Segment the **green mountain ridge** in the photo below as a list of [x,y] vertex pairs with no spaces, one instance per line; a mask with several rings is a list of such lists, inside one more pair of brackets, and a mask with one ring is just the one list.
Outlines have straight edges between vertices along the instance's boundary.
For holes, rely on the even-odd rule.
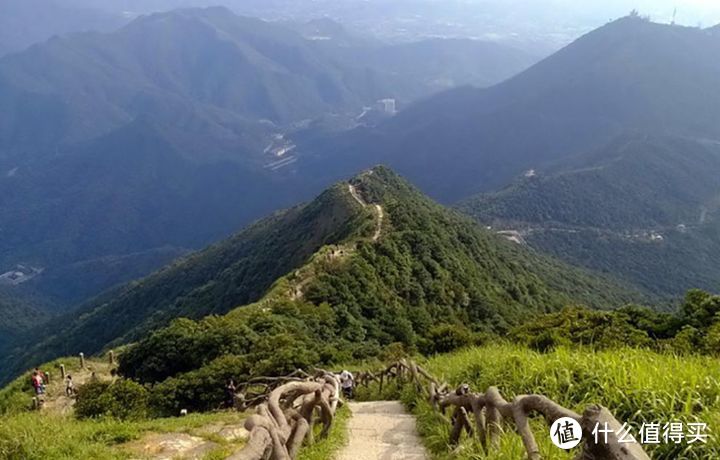
[[[309,325],[295,317],[296,327],[303,331],[315,324],[314,314],[330,315],[338,323],[324,333],[332,340],[355,336],[370,347],[399,341],[413,346],[438,321],[467,325],[478,331],[503,331],[530,313],[549,312],[575,302],[608,309],[642,297],[616,282],[572,268],[511,243],[480,228],[469,219],[435,204],[386,168],[378,167],[347,182],[333,186],[312,202],[260,221],[241,233],[91,303],[41,335],[47,339],[13,356],[3,379],[32,363],[82,351],[88,354],[136,340],[148,339],[150,332],[181,316],[198,319],[210,314],[224,314],[238,306],[260,301],[254,308],[244,307],[221,319],[205,321],[234,324],[232,318],[276,313],[286,308],[300,308],[310,316]],[[166,359],[155,355],[148,363]]]
[[166,324],[172,319],[181,316],[199,318],[211,314],[222,314],[237,306],[257,300],[276,279],[302,264],[323,245],[335,242],[354,229],[341,225],[360,217],[351,202],[331,199],[337,190],[329,190],[310,205],[283,211],[259,221],[227,240],[179,260],[144,279],[135,281],[104,294],[62,318],[53,321],[52,330],[42,333],[46,340],[34,347],[43,359],[80,350],[90,353],[98,352],[105,346],[136,340],[152,329]]

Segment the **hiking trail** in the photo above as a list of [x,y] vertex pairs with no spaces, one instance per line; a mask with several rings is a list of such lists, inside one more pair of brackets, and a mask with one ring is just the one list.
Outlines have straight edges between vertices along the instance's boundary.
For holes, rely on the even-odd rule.
[[416,431],[416,422],[414,417],[406,412],[402,404],[398,401],[376,401],[374,402],[352,402],[348,404],[352,414],[349,424],[349,442],[337,456],[337,460],[428,460],[429,456],[424,448]]
[[[369,204],[362,196],[356,187],[352,184],[348,184],[348,190],[354,200],[364,208],[372,206],[375,212],[375,228],[371,240],[374,243],[378,242],[382,234],[385,215],[383,207],[379,204]],[[289,293],[290,300],[298,300],[303,298],[304,294],[304,289],[314,278],[314,268],[312,264],[309,264],[302,269],[296,270],[295,275],[295,281],[290,288]],[[336,260],[343,259],[351,255],[355,252],[357,245],[357,240],[346,244],[334,245],[326,255],[329,259]]]
[[[377,242],[381,235],[383,225],[384,215],[384,210],[380,204],[374,204],[374,208],[376,213],[376,228],[372,238],[372,242]],[[348,184],[348,189],[352,196],[361,206],[365,207],[370,206],[363,198],[355,186],[351,184]]]
[[[44,412],[60,415],[68,415],[72,413],[75,402],[75,397],[66,396],[66,381],[61,378],[59,372],[55,371],[50,381],[47,385],[43,403],[40,409]],[[88,359],[88,367],[80,369],[68,365],[68,374],[71,374],[75,385],[75,389],[90,381],[94,371],[100,380],[111,380],[110,371],[111,366],[107,362],[95,361]]]

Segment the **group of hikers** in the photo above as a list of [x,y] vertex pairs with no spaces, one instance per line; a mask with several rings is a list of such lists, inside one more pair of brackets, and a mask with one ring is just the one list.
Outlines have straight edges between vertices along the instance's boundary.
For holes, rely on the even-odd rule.
[[[49,374],[37,368],[35,368],[31,376],[31,384],[34,390],[35,395],[39,397],[45,395],[46,391],[46,386],[49,382],[50,379]],[[65,392],[68,397],[75,396],[76,392],[72,377],[69,373],[65,378]]]
[[[351,399],[354,397],[354,388],[355,384],[353,375],[349,370],[344,370],[335,376],[339,380],[342,392],[346,399]],[[233,379],[227,379],[225,387],[225,407],[232,408],[235,406],[235,399],[237,391],[237,387]]]

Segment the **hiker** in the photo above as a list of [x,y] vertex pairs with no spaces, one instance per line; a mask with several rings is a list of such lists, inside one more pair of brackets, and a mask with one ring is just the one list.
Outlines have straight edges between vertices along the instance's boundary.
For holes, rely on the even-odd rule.
[[36,395],[40,395],[41,393],[40,394],[39,376],[37,371],[33,371],[31,378],[31,384],[33,388]]
[[45,386],[42,373],[37,367],[33,372],[31,382],[37,396],[45,394]]
[[75,395],[75,392],[74,383],[70,374],[68,374],[66,378],[66,396],[71,397]]
[[236,391],[236,387],[235,383],[233,379],[228,379],[225,387],[225,391],[226,395],[225,404],[227,408],[233,408],[234,404]]
[[343,394],[347,399],[352,399],[353,397],[354,381],[354,377],[352,373],[346,370],[344,370],[340,373],[339,378]]

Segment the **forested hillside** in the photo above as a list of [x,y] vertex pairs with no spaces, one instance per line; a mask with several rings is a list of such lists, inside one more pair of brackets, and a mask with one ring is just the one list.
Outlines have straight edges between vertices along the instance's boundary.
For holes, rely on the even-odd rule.
[[31,329],[43,323],[46,319],[50,317],[49,306],[45,302],[35,298],[20,295],[6,286],[0,286],[0,355],[7,352],[9,347]]
[[463,202],[459,208],[497,230],[517,230],[531,247],[549,252],[572,263],[605,272],[619,274],[625,279],[660,295],[675,297],[694,287],[715,291],[720,287],[720,262],[710,255],[720,250],[720,224],[718,217],[720,190],[720,149],[716,143],[669,137],[623,136],[603,148],[575,160],[558,171],[535,171],[533,175],[520,178],[500,192],[476,196]]
[[52,325],[35,331],[33,337],[44,337],[39,341],[33,340],[26,345],[33,351],[21,350],[22,360],[34,355],[44,359],[81,350],[87,353],[100,351],[104,346],[136,340],[154,328],[161,326],[178,317],[201,318],[206,315],[224,313],[237,306],[257,300],[277,278],[304,264],[310,256],[322,246],[339,242],[362,229],[363,214],[338,189],[330,189],[310,204],[281,212],[259,221],[227,240],[171,264],[151,276],[110,291],[80,307],[78,311],[53,321]]

